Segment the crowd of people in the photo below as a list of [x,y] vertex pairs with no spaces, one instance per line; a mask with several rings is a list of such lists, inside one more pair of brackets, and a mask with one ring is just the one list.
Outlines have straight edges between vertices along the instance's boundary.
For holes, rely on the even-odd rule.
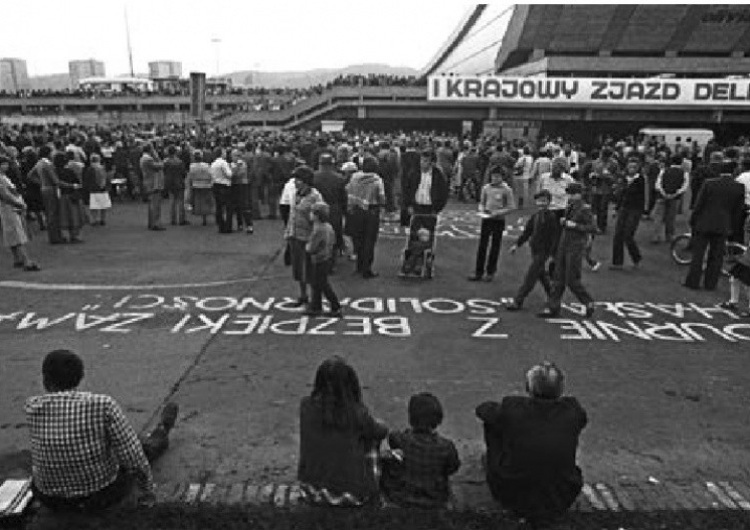
[[[83,225],[105,226],[112,195],[118,194],[148,203],[148,229],[163,231],[162,202],[168,198],[171,225],[189,225],[188,210],[206,225],[212,215],[220,234],[243,230],[252,235],[256,220],[283,218],[288,243],[287,260],[300,287],[299,305],[309,302],[306,269],[311,269],[305,248],[314,229],[310,214],[315,203],[327,204],[328,211],[318,210],[319,219],[333,228],[334,240],[330,250],[332,271],[337,258],[348,251],[364,279],[378,276],[372,268],[381,221],[390,220],[408,227],[411,216],[438,215],[452,193],[458,201],[476,200],[481,218],[480,239],[472,281],[492,281],[496,272],[508,213],[538,207],[512,251],[529,241],[533,262],[510,310],[519,310],[537,279],[550,297],[542,316],[557,315],[561,293],[566,286],[593,312],[594,300],[580,282],[583,260],[596,272],[602,261],[594,258],[597,236],[608,232],[613,209],[616,213],[609,270],[623,270],[626,252],[635,268],[641,267],[643,257],[635,237],[643,218],[650,219],[649,236],[654,245],[673,240],[677,212],[689,210],[695,258],[683,285],[691,289],[717,289],[727,239],[747,245],[750,202],[750,147],[744,138],[734,146],[669,146],[647,138],[604,139],[589,153],[561,138],[548,138],[536,145],[526,141],[502,141],[490,136],[472,139],[434,133],[365,134],[196,129],[187,126],[98,128],[70,126],[3,127],[0,133],[5,245],[12,248],[16,265],[30,271],[39,269],[26,252],[27,222],[46,230],[50,244],[80,243]],[[411,256],[423,256],[429,238],[414,238]],[[741,285],[733,281],[729,305],[736,306]],[[739,257],[736,277],[741,281],[745,257]]]

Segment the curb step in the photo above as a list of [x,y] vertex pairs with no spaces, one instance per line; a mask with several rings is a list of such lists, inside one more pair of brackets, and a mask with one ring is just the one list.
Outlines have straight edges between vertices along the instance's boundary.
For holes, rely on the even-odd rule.
[[[675,482],[645,483],[625,482],[617,484],[595,483],[586,483],[572,510],[582,512],[680,511],[689,510],[728,510],[750,512],[750,485],[739,481],[707,481],[703,482]],[[302,491],[298,483],[274,483],[256,484],[247,482],[222,485],[209,483],[169,483],[157,485],[157,502],[183,502],[188,504],[233,505],[249,504],[254,505],[271,505],[281,508],[290,508],[304,504]],[[484,484],[458,484],[454,485],[454,509],[499,510]]]

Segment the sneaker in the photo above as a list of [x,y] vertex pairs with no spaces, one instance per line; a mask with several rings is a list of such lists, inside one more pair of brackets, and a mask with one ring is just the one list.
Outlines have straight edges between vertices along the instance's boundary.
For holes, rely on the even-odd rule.
[[601,266],[601,262],[598,262],[598,261],[591,265],[590,264],[590,268],[591,272],[597,272],[600,270]]
[[168,432],[173,428],[177,418],[179,410],[179,406],[173,402],[168,402],[165,406],[161,413],[160,423],[163,428]]
[[482,276],[476,275],[472,275],[467,278],[467,280],[473,282],[477,282],[482,280]]
[[514,312],[514,311],[518,311],[522,309],[522,304],[521,304],[514,300],[512,303],[506,306],[506,310]]
[[536,316],[540,318],[555,318],[559,316],[560,312],[559,310],[554,310],[549,308],[545,308],[545,309],[538,313],[537,314]]
[[585,316],[587,318],[591,318],[593,315],[595,311],[595,307],[593,303],[590,303],[586,305]]
[[254,232],[254,228],[251,226],[250,226],[246,228],[246,233],[249,234],[253,234]]

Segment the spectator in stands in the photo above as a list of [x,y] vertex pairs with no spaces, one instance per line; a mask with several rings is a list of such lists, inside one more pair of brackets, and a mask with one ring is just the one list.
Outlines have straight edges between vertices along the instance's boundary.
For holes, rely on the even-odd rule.
[[215,207],[212,186],[212,181],[210,167],[207,163],[203,161],[203,154],[200,150],[196,150],[193,154],[193,162],[190,166],[185,182],[185,202],[187,210],[192,212],[194,215],[201,216],[203,226],[207,226],[207,216],[215,214]]
[[26,205],[20,193],[8,176],[9,161],[7,157],[0,156],[0,227],[4,246],[10,249],[13,255],[13,266],[28,271],[40,271],[39,266],[29,257],[26,247],[28,240],[27,230],[25,221]]
[[168,446],[168,435],[177,418],[178,408],[175,403],[168,403],[162,412],[160,423],[149,436],[140,441],[119,405],[110,396],[77,390],[84,375],[84,366],[80,357],[71,351],[55,349],[45,357],[42,367],[43,382],[46,394],[28,398],[25,407],[28,428],[30,432],[34,496],[50,511],[96,512],[114,506],[127,498],[133,489],[137,490],[139,503],[149,505],[155,503],[154,485],[149,464],[165,452]]
[[486,477],[492,495],[505,508],[535,524],[547,522],[560,516],[570,507],[582,489],[583,481],[581,470],[576,464],[576,455],[580,434],[587,423],[587,414],[575,397],[563,396],[564,378],[563,371],[553,364],[545,362],[530,369],[526,374],[525,383],[528,396],[506,396],[500,403],[489,401],[477,406],[476,414],[483,423],[486,448]]
[[451,493],[449,477],[459,469],[460,465],[459,455],[453,442],[437,433],[437,429],[443,420],[443,408],[438,398],[429,393],[423,392],[410,397],[408,411],[409,429],[391,432],[388,437],[388,443],[393,457],[384,460],[381,487],[388,500],[402,506],[411,506],[425,508],[445,508],[450,499]]
[[358,506],[379,502],[377,447],[387,433],[387,428],[373,417],[363,402],[360,383],[355,370],[340,357],[334,357],[324,361],[317,369],[311,395],[303,398],[300,407],[300,454],[298,468],[298,478],[302,484],[303,497],[311,503],[341,506]]
[[170,217],[171,225],[185,225],[189,224],[185,217],[185,204],[184,199],[185,191],[185,180],[187,173],[187,169],[178,155],[178,150],[176,146],[170,145],[167,149],[167,158],[164,162],[165,191],[169,194],[170,200]]
[[383,181],[377,174],[378,166],[377,161],[371,157],[366,157],[363,162],[362,171],[355,173],[346,187],[348,196],[347,205],[347,229],[353,240],[354,253],[357,258],[357,264],[356,271],[367,279],[375,278],[379,275],[372,270],[375,246],[378,237],[380,222],[380,212],[386,201]]
[[164,189],[164,179],[163,164],[160,160],[153,144],[149,142],[144,146],[142,155],[139,162],[143,181],[142,191],[144,195],[148,200],[148,229],[155,231],[162,231],[166,229],[162,225],[161,216],[162,196]]

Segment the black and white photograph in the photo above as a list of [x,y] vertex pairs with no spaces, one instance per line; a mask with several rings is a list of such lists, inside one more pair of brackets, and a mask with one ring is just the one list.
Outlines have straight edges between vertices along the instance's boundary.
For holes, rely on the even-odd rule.
[[750,4],[638,4],[301,1],[31,0],[2,5],[0,48],[0,527],[18,530],[496,530],[746,530],[750,528],[750,19]]

